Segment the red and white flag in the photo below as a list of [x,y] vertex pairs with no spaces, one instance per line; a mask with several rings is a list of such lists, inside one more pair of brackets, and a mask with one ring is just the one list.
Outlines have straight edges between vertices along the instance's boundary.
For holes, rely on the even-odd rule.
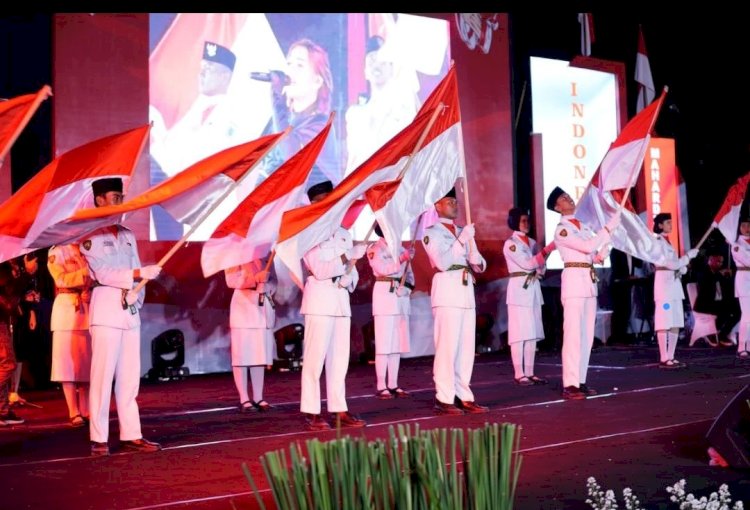
[[132,130],[102,138],[73,149],[58,157],[40,171],[4,203],[0,207],[0,262],[37,249],[50,246],[58,241],[46,239],[45,234],[49,229],[55,229],[67,218],[80,209],[94,206],[91,182],[102,178],[121,177],[126,188],[147,139],[149,129],[147,125]]
[[51,88],[46,84],[39,92],[16,97],[6,101],[0,102],[0,166],[11,147],[38,108],[40,104],[52,94]]
[[436,201],[440,200],[454,185],[457,178],[466,174],[462,146],[461,118],[455,69],[452,67],[424,104],[421,113],[433,112],[441,103],[446,106],[430,130],[430,139],[419,150],[401,179],[379,184],[368,190],[365,196],[380,226],[392,256],[397,260],[403,232],[426,211],[430,210]]
[[727,242],[733,242],[737,240],[741,208],[746,196],[747,189],[750,182],[750,173],[748,173],[731,186],[720,209],[716,215],[712,224],[712,227],[719,229],[724,236]]
[[590,57],[592,45],[595,40],[594,33],[593,17],[592,13],[578,13],[578,20],[581,26],[581,55]]
[[333,116],[331,116],[325,127],[306,145],[253,190],[216,229],[209,240],[203,245],[201,255],[201,265],[204,277],[208,277],[224,269],[242,264],[268,255],[277,238],[283,212],[303,204],[305,193],[305,182],[329,134]]
[[[650,134],[666,94],[662,93],[658,100],[636,115],[623,129],[604,157],[577,205],[575,216],[595,230],[602,228],[616,212],[626,190],[634,185],[641,169],[650,138]],[[621,226],[612,232],[611,238],[613,246],[619,250],[638,258],[658,265],[663,263],[665,255],[646,224],[627,201],[621,212]]]
[[87,209],[78,211],[67,220],[64,225],[68,232],[58,233],[60,229],[48,232],[47,239],[66,236],[70,239],[70,232],[80,232],[76,237],[103,225],[115,222],[124,214],[155,205],[160,205],[179,222],[192,225],[205,217],[237,184],[253,166],[264,157],[284,133],[279,133],[265,136],[253,141],[226,149],[198,162],[167,180],[152,187],[136,197],[121,204]]
[[[283,214],[275,256],[289,268],[291,277],[299,287],[303,288],[302,270],[300,260],[307,251],[330,237],[342,223],[348,212],[357,199],[369,189],[379,183],[396,179],[416,147],[432,116],[432,110],[419,113],[413,122],[385,144],[366,161],[341,181],[326,198],[316,203],[288,211]],[[429,144],[441,131],[440,123],[435,123],[428,133],[424,143]]]
[[655,88],[652,75],[644,38],[642,29],[639,25],[639,31],[638,48],[635,67],[635,80],[638,84],[638,93],[636,107],[636,112],[640,112],[655,99]]

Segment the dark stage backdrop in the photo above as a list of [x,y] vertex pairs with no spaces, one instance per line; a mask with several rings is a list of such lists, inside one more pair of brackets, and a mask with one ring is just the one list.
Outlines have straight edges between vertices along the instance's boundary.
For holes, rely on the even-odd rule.
[[[514,189],[512,111],[508,17],[504,14],[461,15],[439,13],[428,16],[445,19],[450,27],[450,53],[457,69],[472,220],[476,223],[479,246],[489,264],[489,269],[478,281],[478,311],[492,314],[497,319],[493,331],[496,337],[507,329],[504,277],[507,273],[502,256],[502,243],[509,234],[506,224],[507,210],[513,205]],[[99,137],[133,128],[148,122],[149,88],[149,15],[145,13],[129,14],[56,14],[54,18],[53,53],[53,135],[55,156]],[[199,263],[201,243],[190,243],[165,265],[163,277],[147,286],[147,303],[143,310],[142,343],[142,372],[150,369],[150,340],[165,330],[177,326],[186,337],[186,364],[195,374],[230,370],[229,358],[228,309],[231,296],[220,274],[208,279],[202,277]],[[412,300],[412,356],[432,354],[432,319],[428,296],[432,272],[420,242],[415,263],[417,289]],[[360,285],[353,297],[352,356],[363,351],[363,328],[371,318],[372,276],[366,263],[362,262],[359,267],[362,277]],[[149,242],[149,219],[147,210],[130,216],[125,224],[135,231],[144,264],[156,262],[172,246],[173,241]],[[276,328],[303,321],[298,311],[299,291],[292,289],[281,297]],[[147,188],[149,180],[148,156],[144,153],[127,194],[134,196]]]

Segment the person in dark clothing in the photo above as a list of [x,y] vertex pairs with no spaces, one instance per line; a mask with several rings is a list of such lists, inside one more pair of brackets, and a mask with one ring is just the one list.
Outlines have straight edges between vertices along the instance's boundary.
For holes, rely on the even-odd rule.
[[726,258],[720,248],[711,248],[708,252],[706,265],[696,270],[696,279],[698,291],[694,307],[695,312],[710,314],[716,316],[716,324],[720,341],[726,345],[732,344],[728,337],[732,329],[739,321],[740,315],[739,304],[734,295],[734,280],[731,269],[725,264]]
[[6,426],[25,423],[23,419],[17,416],[10,408],[9,395],[16,367],[16,362],[11,334],[12,325],[19,315],[19,292],[16,287],[11,264],[4,261],[0,266],[0,425]]

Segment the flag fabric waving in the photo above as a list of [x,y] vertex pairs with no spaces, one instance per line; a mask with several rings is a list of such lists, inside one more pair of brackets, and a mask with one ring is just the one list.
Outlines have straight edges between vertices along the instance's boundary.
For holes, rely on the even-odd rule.
[[[253,165],[262,159],[284,133],[279,133],[265,136],[250,142],[226,149],[200,161],[168,179],[152,187],[134,198],[119,205],[91,208],[78,211],[65,222],[65,226],[69,232],[79,232],[76,237],[105,224],[111,224],[124,214],[155,205],[160,205],[178,221],[190,225],[202,219],[248,171]],[[56,233],[49,233],[53,239]]]
[[35,94],[29,94],[17,97],[0,103],[0,165],[13,144],[38,108],[40,104],[52,94],[51,89],[47,84]]
[[48,242],[45,233],[60,228],[60,223],[79,209],[93,206],[92,182],[104,177],[121,177],[126,188],[148,136],[149,125],[102,138],[73,149],[54,160],[40,171],[0,207],[0,261],[7,260],[36,249],[50,246],[57,241]]
[[446,107],[431,129],[432,139],[422,147],[415,155],[411,165],[400,179],[379,184],[368,190],[365,196],[382,230],[388,247],[394,260],[398,259],[402,233],[423,213],[428,210],[453,187],[457,178],[465,173],[464,159],[461,153],[461,119],[455,68],[451,68],[449,72],[429,97],[423,106],[423,111],[428,111],[443,103]]
[[268,255],[277,238],[283,212],[299,206],[303,199],[305,182],[329,134],[333,116],[331,116],[326,125],[313,139],[252,191],[216,229],[209,240],[203,245],[201,255],[201,266],[205,278],[227,268],[239,265]]
[[578,13],[578,20],[581,26],[581,55],[590,57],[592,45],[595,42],[593,20],[593,13]]
[[712,224],[712,227],[719,229],[724,236],[727,242],[731,243],[736,241],[738,233],[739,222],[742,205],[746,197],[747,188],[750,183],[750,173],[748,173],[731,186],[720,209],[716,215]]
[[639,25],[639,33],[638,46],[635,69],[635,80],[638,84],[638,93],[636,107],[636,113],[642,110],[654,100],[656,94],[648,56],[646,50],[645,40],[642,29]]
[[[350,208],[361,195],[378,183],[396,179],[417,145],[422,134],[430,122],[434,108],[426,111],[427,101],[412,123],[387,142],[366,161],[341,181],[326,198],[319,202],[285,212],[282,218],[276,250],[277,257],[289,268],[291,277],[299,287],[303,288],[300,260],[308,250],[330,237],[342,222]],[[436,121],[424,140],[426,145],[445,130],[445,126]]]
[[[576,217],[596,230],[601,229],[618,210],[624,193],[633,186],[641,169],[650,138],[650,132],[665,98],[665,93],[662,93],[658,101],[653,102],[633,118],[623,129],[611,146],[584,192],[576,208]],[[614,247],[637,258],[659,265],[663,263],[665,254],[644,222],[629,203],[621,211],[621,225],[612,232],[611,239]]]

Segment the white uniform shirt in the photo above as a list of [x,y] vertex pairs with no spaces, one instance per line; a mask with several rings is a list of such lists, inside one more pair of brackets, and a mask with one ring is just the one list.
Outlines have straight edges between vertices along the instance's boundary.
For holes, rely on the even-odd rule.
[[234,267],[225,270],[225,280],[228,287],[234,290],[230,306],[230,328],[259,328],[272,329],[275,324],[275,312],[271,296],[275,288],[273,281],[258,284],[255,277],[256,273],[262,271],[265,266],[261,259],[257,259],[250,262]]
[[[593,265],[593,260],[599,248],[609,240],[610,236],[605,228],[596,233],[586,225],[580,222],[580,229],[570,219],[575,219],[573,215],[561,216],[561,220],[556,229],[554,239],[556,248],[559,252],[564,263],[583,263]],[[588,268],[575,268],[564,268],[561,278],[561,298],[576,297],[596,297],[598,292],[596,283],[592,281],[591,272]]]
[[133,269],[141,267],[136,241],[132,232],[124,226],[117,225],[118,236],[115,236],[108,227],[97,230],[81,243],[81,252],[87,261],[92,276],[96,282],[91,299],[89,321],[91,326],[107,326],[119,329],[131,329],[140,326],[140,316],[138,312],[142,305],[145,294],[144,288],[140,291],[135,306],[123,308],[123,291],[134,289]]
[[[369,246],[367,250],[367,257],[373,273],[376,278],[392,278],[392,281],[375,281],[373,288],[373,297],[372,305],[373,315],[410,315],[410,295],[411,291],[405,284],[402,296],[398,296],[396,292],[403,274],[406,269],[406,276],[405,283],[414,286],[414,275],[411,264],[394,260],[383,237]],[[399,251],[399,255],[407,251],[402,246]]]
[[[509,273],[534,273],[535,277],[515,276],[509,278],[506,296],[506,304],[520,306],[541,306],[543,302],[540,283],[538,277],[544,274],[544,266],[539,266],[535,258],[536,241],[527,237],[529,242],[528,246],[522,239],[523,233],[516,230],[510,238],[505,241],[503,251]],[[528,281],[528,285],[525,289],[524,284]]]
[[441,221],[426,229],[422,241],[429,258],[432,267],[440,271],[433,276],[431,288],[431,301],[432,307],[438,307],[475,308],[474,278],[471,272],[462,269],[454,270],[448,270],[453,266],[469,266],[475,273],[482,273],[486,268],[486,262],[479,252],[474,242],[472,248],[477,262],[469,265],[469,245],[464,245],[457,239],[463,227],[456,227],[456,236],[442,223],[446,220]]
[[735,297],[745,297],[750,296],[750,270],[744,270],[739,268],[750,268],[750,236],[739,236],[738,240],[732,245],[731,252],[735,263],[738,269],[735,276]]
[[358,273],[356,267],[352,267],[351,272],[345,276],[346,266],[341,257],[342,253],[349,260],[349,251],[353,245],[351,234],[340,226],[330,238],[309,250],[303,257],[306,266],[311,274],[307,278],[303,294],[300,313],[304,315],[351,316],[349,294],[356,288],[358,281]]
[[[53,305],[51,319],[51,331],[62,331],[87,330],[89,326],[88,313],[92,281],[87,263],[77,244],[52,246],[49,251],[47,267],[58,291]],[[65,292],[66,289],[75,292]]]
[[684,272],[689,262],[687,255],[679,257],[669,241],[663,236],[657,233],[656,238],[656,242],[660,244],[660,251],[666,257],[657,264],[657,268],[662,267],[667,269],[656,269],[654,276],[654,299],[659,302],[674,301],[681,301],[685,298],[680,276]]

